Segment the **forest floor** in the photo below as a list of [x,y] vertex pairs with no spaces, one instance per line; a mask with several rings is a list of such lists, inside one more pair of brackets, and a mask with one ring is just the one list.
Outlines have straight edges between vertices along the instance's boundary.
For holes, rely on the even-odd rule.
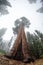
[[26,63],[20,62],[22,61],[12,60],[7,58],[3,55],[0,55],[0,65],[43,65],[43,59],[39,59],[35,60],[35,62]]

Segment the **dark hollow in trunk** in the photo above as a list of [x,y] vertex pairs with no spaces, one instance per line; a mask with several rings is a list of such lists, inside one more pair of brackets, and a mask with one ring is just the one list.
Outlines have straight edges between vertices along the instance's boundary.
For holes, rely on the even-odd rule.
[[14,59],[19,60],[23,60],[23,56],[22,49],[22,39],[21,42],[19,45],[16,53]]

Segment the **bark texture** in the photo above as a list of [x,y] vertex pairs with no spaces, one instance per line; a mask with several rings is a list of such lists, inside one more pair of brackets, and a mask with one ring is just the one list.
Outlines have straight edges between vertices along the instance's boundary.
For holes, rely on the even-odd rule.
[[12,48],[10,52],[11,53],[7,55],[11,56],[14,57],[14,58],[20,60],[18,59],[24,60],[22,59],[26,60],[24,62],[28,60],[29,57],[30,59],[30,54],[27,46],[26,35],[25,37],[24,27],[20,26],[19,31],[18,29],[18,34],[17,39],[16,39]]

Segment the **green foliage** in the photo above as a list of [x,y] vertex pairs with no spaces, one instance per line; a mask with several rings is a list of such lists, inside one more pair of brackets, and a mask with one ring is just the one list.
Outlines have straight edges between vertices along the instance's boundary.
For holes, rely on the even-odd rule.
[[18,33],[18,30],[21,25],[28,28],[30,24],[30,21],[25,17],[21,17],[21,18],[16,20],[14,26],[15,24],[15,29],[13,26],[12,30],[13,28],[13,33],[16,34]]
[[22,24],[24,26],[29,27],[30,23],[28,19],[25,17],[21,17],[21,18],[16,20],[15,22],[15,26],[18,26],[19,23],[19,25]]
[[5,51],[0,49],[0,54],[6,54]]
[[6,0],[0,0],[0,13],[1,15],[4,14],[2,15],[7,14],[9,13],[7,9],[7,6],[10,6],[11,8],[11,4]]
[[43,58],[43,54],[39,56],[41,57],[39,58]]
[[[37,9],[36,12],[43,13],[43,4],[43,0],[39,0],[39,1],[42,5],[42,6]],[[35,3],[36,4],[38,0],[29,0],[27,1],[31,4]]]
[[[42,42],[43,38],[43,34],[41,33],[37,30],[36,33],[32,34],[31,35],[28,31],[27,36],[28,42],[30,42],[30,52],[31,56],[36,56],[34,57],[39,58],[43,57],[43,40]],[[39,33],[40,33],[40,34],[39,35]]]

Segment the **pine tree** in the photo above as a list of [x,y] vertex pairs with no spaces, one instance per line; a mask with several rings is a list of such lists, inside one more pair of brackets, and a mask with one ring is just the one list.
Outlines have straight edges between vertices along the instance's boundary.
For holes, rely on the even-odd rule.
[[11,4],[6,0],[0,0],[0,13],[1,15],[8,14],[9,13],[7,9],[7,6],[11,7]]

